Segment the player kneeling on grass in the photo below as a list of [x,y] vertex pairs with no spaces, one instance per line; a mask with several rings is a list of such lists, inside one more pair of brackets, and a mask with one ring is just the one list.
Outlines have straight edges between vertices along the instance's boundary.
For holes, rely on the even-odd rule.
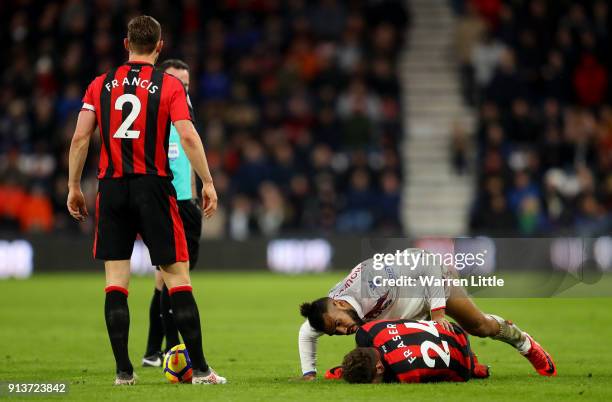
[[471,350],[467,334],[454,323],[452,327],[453,331],[449,331],[444,325],[431,321],[396,320],[397,321],[374,321],[364,325],[357,330],[356,335],[357,348],[348,353],[344,358],[341,369],[343,378],[350,383],[374,383],[389,382],[416,383],[446,381],[463,382],[473,378],[485,378],[489,376],[488,367],[478,363]]
[[[480,337],[488,337],[510,344],[529,360],[540,375],[551,376],[556,374],[556,368],[550,355],[526,333],[521,330],[512,322],[495,315],[483,313],[469,297],[463,287],[439,286],[433,280],[424,286],[391,286],[389,280],[405,277],[418,279],[428,277],[436,279],[450,278],[455,275],[450,268],[423,264],[410,267],[406,265],[386,266],[382,270],[375,269],[372,258],[358,265],[341,281],[332,288],[327,297],[320,298],[310,303],[303,303],[300,308],[301,314],[307,318],[300,328],[298,340],[303,379],[312,381],[316,376],[316,346],[318,337],[324,334],[333,335],[348,335],[356,333],[359,327],[365,323],[378,319],[411,319],[418,320],[431,319],[452,332],[452,327],[445,317],[447,313],[469,334]],[[425,253],[424,249],[406,249],[409,254],[414,253]]]

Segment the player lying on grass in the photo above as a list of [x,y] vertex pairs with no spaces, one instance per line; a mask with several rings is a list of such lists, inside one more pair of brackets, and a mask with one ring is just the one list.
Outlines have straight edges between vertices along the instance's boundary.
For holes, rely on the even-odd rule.
[[[446,267],[422,264],[412,267],[406,265],[394,266],[386,266],[380,270],[373,269],[373,259],[368,259],[358,265],[341,281],[332,288],[327,296],[308,303],[303,303],[300,307],[301,315],[307,318],[299,330],[298,341],[303,379],[312,381],[316,376],[316,349],[318,338],[322,335],[349,335],[355,333],[362,324],[377,319],[412,319],[417,320],[430,319],[452,331],[451,325],[445,318],[446,314],[453,318],[467,333],[480,337],[488,337],[510,344],[529,360],[538,373],[545,376],[556,375],[556,368],[549,354],[530,336],[511,322],[496,315],[483,313],[469,297],[463,287],[437,286],[433,280],[429,286],[391,286],[385,280],[409,277],[418,279],[427,277],[439,279],[454,277],[454,273]],[[408,254],[425,252],[417,248],[405,250]]]
[[[172,183],[177,195],[177,202],[178,210],[185,232],[189,257],[189,271],[193,269],[198,259],[199,247],[202,225],[202,214],[197,202],[195,184],[195,176],[191,165],[180,142],[180,137],[175,127],[172,123],[170,129],[168,154],[169,166],[173,176]],[[166,341],[165,353],[180,342],[178,330],[172,312],[168,288],[164,283],[159,266],[155,276],[155,290],[151,301],[149,313],[149,328],[146,352],[141,364],[145,367],[160,367],[163,359],[162,344],[165,337]],[[188,93],[190,77],[188,65],[183,61],[176,59],[169,59],[159,64],[159,69],[179,79]],[[194,114],[190,104],[189,109],[192,119]]]
[[452,324],[453,331],[449,331],[445,326],[434,321],[399,320],[391,321],[378,320],[370,322],[360,327],[355,336],[357,347],[345,356],[341,367],[336,370],[336,377],[341,377],[350,383],[371,383],[390,382],[415,383],[445,381],[463,382],[473,378],[485,378],[489,376],[488,367],[479,363],[471,349],[467,334],[457,324]]

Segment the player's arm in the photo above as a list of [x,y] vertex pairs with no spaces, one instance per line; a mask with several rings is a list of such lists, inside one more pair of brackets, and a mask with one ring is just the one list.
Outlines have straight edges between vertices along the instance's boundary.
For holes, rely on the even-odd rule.
[[[431,319],[444,327],[447,331],[454,332],[454,330],[452,326],[445,316],[446,301],[445,290],[444,286],[437,285],[435,279],[426,286],[425,292],[425,296],[430,307],[430,313]],[[424,264],[422,271],[422,275],[428,276],[437,279],[443,279],[442,270],[441,266]]]
[[180,137],[181,144],[193,168],[203,183],[202,196],[204,204],[203,209],[204,216],[208,218],[212,216],[217,208],[217,195],[213,184],[213,180],[209,168],[203,144],[193,124],[190,120],[180,120],[173,123]]
[[201,139],[196,130],[191,120],[192,119],[188,104],[188,98],[185,89],[180,81],[174,77],[170,77],[168,83],[170,87],[170,117],[179,135],[182,146],[193,168],[203,182],[202,196],[203,200],[203,215],[208,218],[214,214],[217,208],[217,196]]
[[192,168],[190,172],[191,178],[191,188],[193,197],[197,197],[196,194],[197,189],[196,182],[196,174],[194,170]]
[[302,371],[304,380],[314,380],[316,377],[316,358],[318,338],[323,334],[317,331],[312,328],[308,320],[306,320],[301,326],[299,331],[298,340],[299,351]]
[[73,135],[69,152],[69,170],[67,207],[71,216],[82,222],[88,215],[84,197],[82,193],[80,183],[83,170],[87,155],[91,137],[96,127],[96,116],[93,111],[84,109],[79,113],[74,135]]

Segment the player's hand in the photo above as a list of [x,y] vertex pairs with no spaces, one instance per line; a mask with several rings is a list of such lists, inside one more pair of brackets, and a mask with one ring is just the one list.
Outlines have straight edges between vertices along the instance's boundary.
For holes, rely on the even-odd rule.
[[445,319],[445,308],[441,308],[431,312],[431,319],[442,326],[444,329],[448,331],[453,333],[455,332],[453,327],[449,321]]
[[72,217],[79,221],[84,221],[88,217],[88,213],[86,205],[84,196],[81,190],[74,190],[70,189],[68,194],[67,201],[67,207],[69,212]]
[[292,380],[296,381],[315,381],[316,379],[316,373],[307,373],[307,374],[297,377]]
[[206,218],[212,217],[216,211],[217,207],[218,200],[216,191],[212,182],[205,182],[202,189],[203,209],[203,213]]
[[455,331],[452,325],[449,321],[444,318],[438,318],[433,320],[439,324],[446,330],[452,333],[456,332]]

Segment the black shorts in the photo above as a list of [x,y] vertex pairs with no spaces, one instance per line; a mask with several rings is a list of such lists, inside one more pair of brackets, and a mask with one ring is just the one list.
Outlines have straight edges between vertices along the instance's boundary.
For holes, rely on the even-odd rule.
[[103,260],[130,260],[137,234],[140,234],[149,251],[152,265],[167,265],[180,261],[189,261],[186,237],[176,198],[176,193],[169,178],[150,175],[134,175],[120,178],[100,180],[96,203],[96,230],[93,250],[95,258]]
[[198,260],[200,240],[202,228],[202,213],[200,208],[196,205],[194,200],[178,200],[178,207],[181,219],[182,219],[186,237],[188,252],[189,256],[190,270],[194,268]]

